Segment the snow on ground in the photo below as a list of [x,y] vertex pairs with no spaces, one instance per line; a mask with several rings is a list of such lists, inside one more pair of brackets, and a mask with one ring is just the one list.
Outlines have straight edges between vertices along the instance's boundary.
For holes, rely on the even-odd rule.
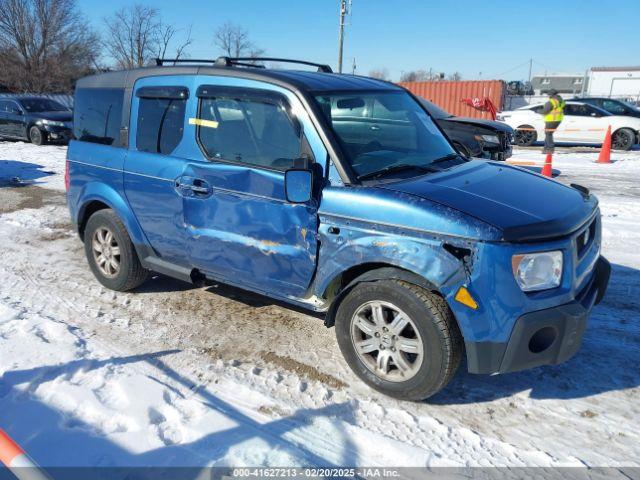
[[[43,466],[213,465],[228,466],[350,465],[355,466],[640,466],[640,340],[638,288],[640,284],[640,152],[614,154],[613,165],[594,164],[597,154],[566,151],[556,154],[553,167],[561,173],[557,180],[583,184],[599,195],[603,215],[605,255],[613,262],[614,271],[608,295],[593,313],[581,351],[566,364],[500,376],[472,376],[461,370],[448,388],[427,403],[399,402],[371,391],[350,372],[339,353],[333,334],[318,318],[277,305],[268,299],[222,285],[198,288],[158,276],[133,294],[104,290],[91,276],[78,238],[71,232],[63,194],[64,148],[0,141],[0,425]],[[513,160],[542,164],[539,152],[519,150]]]

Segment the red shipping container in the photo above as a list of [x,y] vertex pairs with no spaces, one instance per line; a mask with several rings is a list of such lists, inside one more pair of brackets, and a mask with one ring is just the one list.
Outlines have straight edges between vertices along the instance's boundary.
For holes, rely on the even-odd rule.
[[505,82],[500,80],[482,80],[478,81],[438,81],[416,82],[400,82],[399,84],[413,93],[428,100],[454,115],[458,116],[491,119],[491,112],[478,110],[462,102],[466,98],[489,98],[498,111],[502,111],[506,91]]

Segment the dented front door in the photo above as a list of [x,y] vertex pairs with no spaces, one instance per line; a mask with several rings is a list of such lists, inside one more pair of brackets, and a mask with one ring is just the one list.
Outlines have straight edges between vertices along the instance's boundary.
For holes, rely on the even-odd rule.
[[176,183],[184,197],[184,214],[192,265],[216,278],[278,296],[302,296],[311,282],[315,270],[317,251],[317,198],[306,204],[288,203],[285,196],[284,172],[299,154],[301,130],[295,129],[289,118],[291,111],[285,100],[260,90],[211,86],[198,88],[198,106],[196,118],[191,119],[202,153],[202,159],[190,163]]

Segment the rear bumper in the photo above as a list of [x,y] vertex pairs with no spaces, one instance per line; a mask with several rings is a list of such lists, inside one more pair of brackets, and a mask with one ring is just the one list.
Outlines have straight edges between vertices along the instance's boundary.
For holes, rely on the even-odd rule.
[[555,307],[528,313],[518,318],[507,343],[486,342],[465,342],[467,353],[468,370],[470,373],[489,374],[513,372],[544,365],[559,364],[571,358],[579,349],[587,324],[588,317],[593,306],[599,303],[605,294],[610,275],[611,266],[604,257],[600,257],[590,280],[574,301]]

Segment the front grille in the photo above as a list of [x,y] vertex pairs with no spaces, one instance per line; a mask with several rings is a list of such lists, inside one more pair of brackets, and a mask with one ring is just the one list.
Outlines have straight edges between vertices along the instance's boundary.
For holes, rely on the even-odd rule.
[[594,218],[588,227],[583,230],[576,238],[576,245],[578,256],[580,259],[588,249],[591,244],[595,238],[597,225],[596,218]]

